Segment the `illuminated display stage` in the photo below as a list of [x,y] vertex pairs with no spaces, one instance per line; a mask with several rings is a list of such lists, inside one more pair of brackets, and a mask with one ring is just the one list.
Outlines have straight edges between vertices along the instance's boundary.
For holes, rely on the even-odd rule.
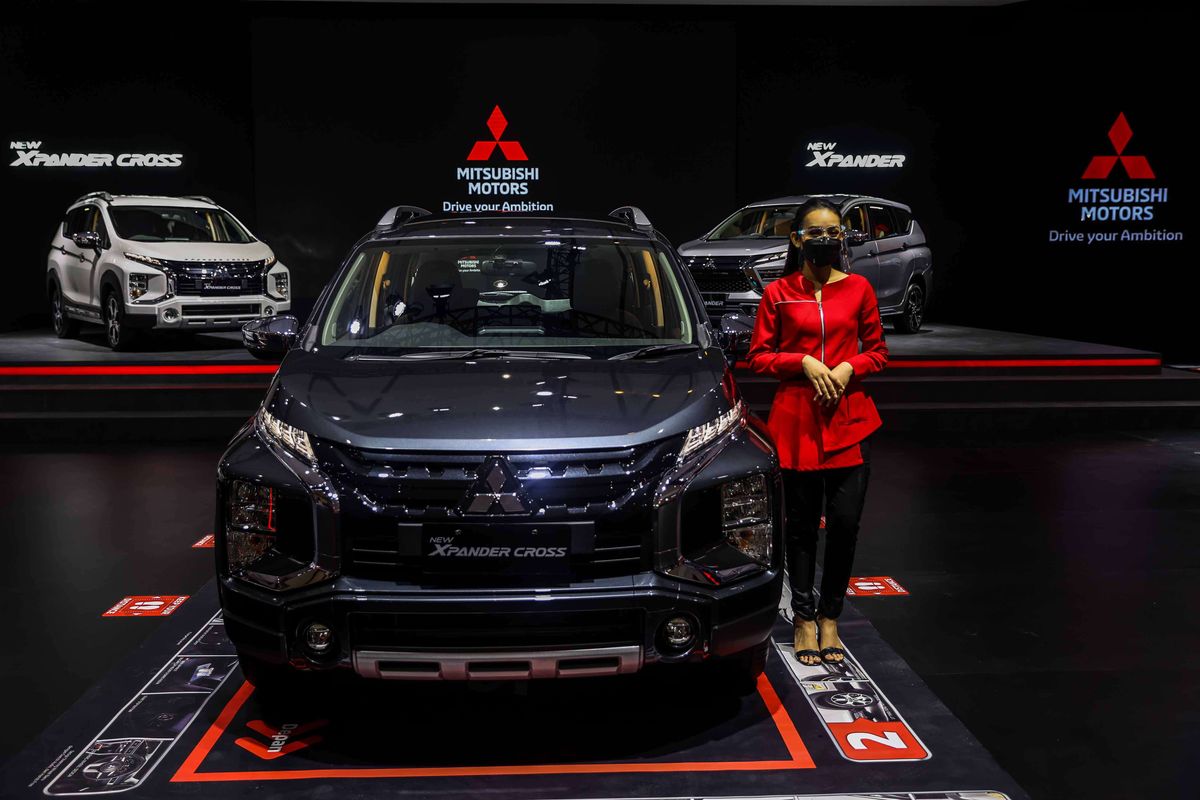
[[135,652],[8,765],[0,779],[0,795],[10,798],[116,793],[131,797],[276,797],[324,789],[362,798],[390,796],[530,798],[775,797],[904,798],[908,800],[977,800],[1027,797],[850,604],[842,616],[841,634],[851,658],[843,666],[804,667],[790,655],[791,623],[780,614],[765,672],[752,693],[740,697],[701,666],[613,678],[523,682],[364,682],[352,676],[312,693],[282,700],[262,693],[243,679],[218,613],[213,582],[184,604]]

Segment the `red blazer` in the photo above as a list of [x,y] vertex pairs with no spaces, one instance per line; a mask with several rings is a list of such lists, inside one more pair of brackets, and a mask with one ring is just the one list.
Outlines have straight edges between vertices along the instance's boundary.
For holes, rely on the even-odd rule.
[[[889,356],[874,290],[868,280],[857,274],[823,285],[821,302],[815,299],[813,284],[798,270],[767,285],[759,305],[747,361],[754,372],[778,378],[781,382],[773,402],[768,423],[784,469],[814,469],[863,463],[855,445],[882,425],[875,403],[862,385],[862,377],[882,371]],[[847,360],[854,372],[840,400],[831,408],[818,404],[812,385],[804,375],[801,362],[807,353],[832,368]]]

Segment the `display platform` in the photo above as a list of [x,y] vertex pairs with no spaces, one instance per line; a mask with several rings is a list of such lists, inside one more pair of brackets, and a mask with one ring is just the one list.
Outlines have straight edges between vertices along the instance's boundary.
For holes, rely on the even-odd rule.
[[861,797],[921,800],[1025,798],[1023,792],[874,630],[867,619],[847,604],[840,631],[851,657],[842,667],[804,667],[790,655],[790,622],[781,614],[766,671],[753,694],[738,698],[702,668],[649,671],[621,678],[496,683],[364,682],[352,676],[317,695],[270,701],[242,678],[217,610],[215,585],[211,583],[180,607],[147,642],[7,765],[0,780],[0,795],[8,798],[122,793],[129,797],[274,797],[306,792],[366,798],[390,796],[528,798],[770,797]]
[[[885,371],[868,379],[868,386],[882,413],[897,424],[910,417],[948,411],[1000,413],[1032,411],[1079,416],[1116,410],[1138,414],[1151,411],[1176,425],[1200,421],[1200,372],[1164,367],[1158,353],[1119,347],[929,322],[920,333],[907,335],[888,330],[889,362]],[[0,425],[16,435],[27,421],[55,422],[66,431],[99,421],[133,419],[157,420],[164,433],[229,432],[259,404],[276,366],[252,358],[241,345],[239,332],[148,337],[139,349],[115,354],[104,343],[99,330],[85,330],[79,339],[56,339],[49,330],[0,334]],[[741,362],[737,369],[738,381],[752,410],[766,416],[778,382],[752,372]]]

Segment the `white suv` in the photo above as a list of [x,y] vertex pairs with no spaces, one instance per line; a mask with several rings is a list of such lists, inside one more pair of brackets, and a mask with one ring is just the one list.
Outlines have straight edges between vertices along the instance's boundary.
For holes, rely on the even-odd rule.
[[50,247],[46,277],[55,334],[62,339],[77,334],[79,320],[103,324],[108,344],[115,350],[126,349],[140,329],[204,331],[236,329],[249,320],[290,310],[290,273],[267,245],[259,241],[229,212],[206,197],[115,196],[98,191],[81,197],[69,208]]

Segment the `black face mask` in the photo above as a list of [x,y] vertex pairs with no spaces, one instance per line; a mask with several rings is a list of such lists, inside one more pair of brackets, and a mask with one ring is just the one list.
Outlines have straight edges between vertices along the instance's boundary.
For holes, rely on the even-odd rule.
[[838,265],[842,244],[839,239],[827,237],[818,237],[812,239],[804,240],[803,247],[805,258],[814,265],[821,267]]

